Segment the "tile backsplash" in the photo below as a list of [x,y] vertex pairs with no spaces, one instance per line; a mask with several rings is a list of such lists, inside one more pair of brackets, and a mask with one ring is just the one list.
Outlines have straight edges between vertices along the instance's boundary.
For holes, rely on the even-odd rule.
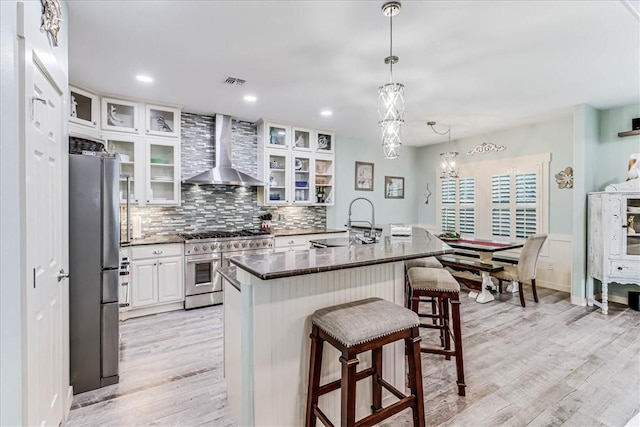
[[[131,216],[141,216],[143,236],[219,229],[234,230],[246,228],[255,229],[260,227],[259,216],[270,212],[273,217],[272,226],[277,229],[288,229],[314,227],[324,227],[326,223],[326,207],[263,207],[257,205],[257,188],[251,187],[218,185],[212,186],[199,186],[182,184],[182,206],[131,206]],[[185,179],[213,167],[215,163],[215,117],[188,113],[182,113],[181,176]],[[234,167],[253,176],[257,176],[257,135],[255,126],[250,123],[233,120],[232,127],[232,163]],[[121,217],[124,225],[124,208]],[[279,216],[283,217],[283,221],[278,221]]]

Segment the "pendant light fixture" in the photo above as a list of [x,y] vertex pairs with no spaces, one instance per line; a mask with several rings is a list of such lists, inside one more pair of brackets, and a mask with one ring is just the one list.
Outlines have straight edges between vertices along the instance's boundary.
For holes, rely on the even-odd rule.
[[389,56],[385,58],[384,62],[390,66],[390,82],[379,87],[378,92],[379,96],[378,105],[379,124],[382,134],[382,143],[385,159],[394,159],[398,157],[401,145],[401,128],[404,123],[404,85],[400,83],[393,83],[393,65],[399,61],[398,57],[393,55],[392,50],[393,33],[392,18],[399,13],[401,7],[401,3],[397,1],[392,1],[385,3],[382,7],[382,15],[389,17],[390,23],[390,49]]
[[[448,151],[440,154],[441,160],[441,178],[447,179],[454,178],[458,178],[458,170],[456,160],[459,153],[454,151]],[[445,132],[439,132],[435,129],[436,121],[430,121],[426,124],[430,126],[434,133],[441,135],[448,135],[448,142],[447,149],[451,149],[451,128],[449,127]]]

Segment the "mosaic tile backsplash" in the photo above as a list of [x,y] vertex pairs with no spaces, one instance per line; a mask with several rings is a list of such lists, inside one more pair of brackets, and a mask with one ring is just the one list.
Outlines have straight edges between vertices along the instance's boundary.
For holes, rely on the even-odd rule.
[[[267,207],[257,206],[257,188],[251,187],[217,185],[213,186],[199,186],[182,184],[182,206],[131,206],[131,216],[141,216],[143,236],[221,229],[227,230],[256,229],[260,227],[260,216],[270,212],[273,217],[272,226],[277,229],[289,229],[313,227],[324,227],[326,223],[326,207]],[[183,113],[181,122],[182,132],[181,160],[182,180],[215,166],[215,161],[215,117],[187,113]],[[257,176],[257,135],[255,126],[250,123],[233,120],[232,127],[232,163],[234,167],[253,176]],[[278,221],[280,214],[285,219]],[[120,218],[125,219],[124,213]]]

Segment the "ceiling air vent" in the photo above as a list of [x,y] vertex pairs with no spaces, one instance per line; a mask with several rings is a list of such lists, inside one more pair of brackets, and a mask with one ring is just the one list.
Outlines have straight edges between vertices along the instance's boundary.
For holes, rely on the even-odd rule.
[[224,84],[232,85],[243,86],[246,82],[246,80],[238,78],[232,77],[227,77],[225,81],[224,80]]

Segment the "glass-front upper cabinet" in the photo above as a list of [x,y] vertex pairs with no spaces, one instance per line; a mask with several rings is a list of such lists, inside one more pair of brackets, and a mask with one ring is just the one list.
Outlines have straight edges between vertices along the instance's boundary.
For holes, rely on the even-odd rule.
[[131,203],[139,203],[138,195],[140,194],[142,183],[137,179],[141,174],[139,161],[137,161],[141,149],[137,147],[144,142],[132,137],[120,136],[109,136],[106,140],[107,150],[112,153],[118,153],[120,160],[120,170],[119,187],[120,203],[126,203],[128,191],[129,195],[129,199]]
[[333,132],[318,131],[316,135],[316,152],[321,153],[334,153],[334,141],[335,137]]
[[98,96],[84,90],[71,86],[69,87],[70,101],[70,113],[69,120],[70,122],[97,129],[99,117],[99,100]]
[[314,133],[312,130],[296,127],[292,127],[292,132],[293,140],[292,149],[296,151],[311,151],[313,141]]
[[315,203],[319,205],[333,205],[335,197],[334,190],[334,183],[335,179],[334,174],[334,158],[331,156],[325,156],[321,157],[317,156],[315,159],[314,173]]
[[290,141],[291,137],[291,128],[287,126],[284,126],[276,124],[267,124],[266,129],[265,142],[265,146],[269,148],[277,148],[288,149],[291,145]]
[[148,182],[146,198],[146,204],[168,204],[179,203],[180,183],[178,173],[179,169],[177,163],[180,159],[179,152],[179,146],[176,142],[170,141],[166,142],[153,140],[154,141],[147,140],[147,172]]
[[146,126],[145,130],[147,134],[159,136],[178,137],[180,136],[180,120],[181,116],[180,109],[176,108],[152,105],[147,104],[145,118],[146,122]]
[[309,204],[313,202],[312,183],[312,161],[309,155],[293,155],[293,161],[294,169],[292,174],[293,178],[294,203],[299,204]]
[[133,133],[138,133],[138,118],[139,104],[135,102],[102,97],[101,115],[102,119],[101,121],[102,129]]
[[265,198],[265,204],[274,205],[287,204],[289,200],[289,195],[287,183],[289,176],[290,161],[289,157],[286,153],[275,151],[268,151],[265,159],[267,163],[266,168],[268,172],[268,183],[264,190],[266,191]]
[[626,216],[626,242],[625,249],[626,255],[633,256],[640,256],[640,195],[636,197],[628,196],[625,197]]

